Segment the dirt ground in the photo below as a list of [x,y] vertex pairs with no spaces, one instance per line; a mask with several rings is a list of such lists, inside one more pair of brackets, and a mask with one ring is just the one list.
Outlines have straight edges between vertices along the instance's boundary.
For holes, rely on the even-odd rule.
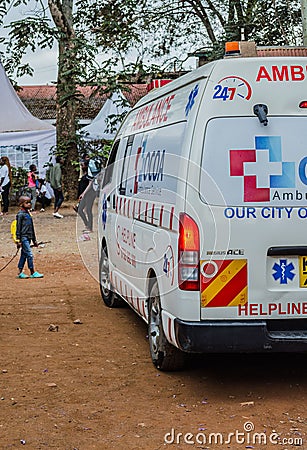
[[[63,220],[54,219],[50,211],[35,214],[34,219],[38,240],[51,241],[42,248],[34,249],[36,268],[46,276],[42,279],[16,280],[17,256],[0,275],[0,450],[26,447],[30,450],[48,449],[69,450],[139,449],[152,450],[172,448],[184,449],[191,448],[220,450],[265,449],[307,449],[306,403],[307,385],[306,355],[218,355],[191,357],[186,370],[176,373],[161,373],[156,370],[150,361],[146,325],[130,308],[108,309],[102,304],[97,281],[96,235],[91,235],[91,241],[82,240],[82,228],[76,226],[76,216],[70,204],[65,206]],[[17,251],[10,238],[10,223],[14,217],[14,210],[10,215],[0,218],[0,270]],[[50,331],[50,324],[55,325],[54,331]]]

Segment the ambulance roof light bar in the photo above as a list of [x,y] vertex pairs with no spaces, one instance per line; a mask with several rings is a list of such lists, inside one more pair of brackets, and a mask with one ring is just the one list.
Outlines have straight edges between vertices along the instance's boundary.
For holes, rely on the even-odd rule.
[[225,51],[224,58],[236,58],[241,57],[245,58],[250,57],[258,57],[256,43],[253,41],[248,41],[242,40],[240,41],[236,41],[226,42],[225,45]]
[[240,45],[238,41],[232,41],[230,42],[226,42],[225,45],[225,53],[224,57],[233,57],[240,56],[241,52],[240,51]]

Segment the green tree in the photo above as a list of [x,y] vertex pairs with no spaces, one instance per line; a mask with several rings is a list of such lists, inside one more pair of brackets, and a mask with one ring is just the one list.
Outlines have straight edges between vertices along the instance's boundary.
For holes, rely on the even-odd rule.
[[[28,48],[35,52],[37,47],[44,48],[52,46],[55,41],[58,45],[57,109],[57,153],[65,157],[64,171],[65,189],[72,199],[75,195],[77,183],[78,173],[75,169],[75,164],[78,159],[76,132],[77,127],[76,114],[77,103],[83,100],[77,87],[90,83],[102,86],[112,90],[118,88],[118,72],[114,69],[120,62],[124,61],[124,53],[138,41],[138,28],[137,21],[144,3],[134,0],[47,0],[18,0],[3,0],[0,9],[0,22],[4,20],[10,9],[22,5],[28,8],[28,15],[21,20],[13,22],[8,25],[9,35],[6,40],[8,56],[2,55],[5,68],[10,76],[17,66],[17,76],[33,73],[32,68],[22,60]],[[101,64],[97,64],[97,54],[102,52],[105,56]]]
[[178,0],[153,0],[148,11],[153,24],[154,36],[152,40],[155,56],[160,56],[171,53],[174,43],[186,48],[186,53],[195,50],[196,45],[208,48],[208,56],[212,59],[223,55],[225,41],[238,40],[254,40],[259,45],[301,45],[302,41],[301,20],[301,8],[299,0],[277,0],[273,1],[263,0]]

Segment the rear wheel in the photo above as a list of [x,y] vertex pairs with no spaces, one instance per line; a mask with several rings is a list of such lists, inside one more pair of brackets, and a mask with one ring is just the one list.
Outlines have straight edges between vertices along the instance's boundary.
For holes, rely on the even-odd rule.
[[157,369],[164,371],[173,371],[182,369],[184,367],[185,357],[184,353],[174,346],[170,344],[167,340],[163,330],[160,298],[157,280],[156,282],[155,280],[150,291],[149,306],[149,313],[148,328],[150,351],[152,360]]
[[99,272],[100,290],[102,299],[106,305],[110,308],[118,307],[122,305],[123,301],[115,294],[114,289],[112,285],[110,280],[109,267],[109,262],[107,248],[103,246],[101,253],[99,268]]

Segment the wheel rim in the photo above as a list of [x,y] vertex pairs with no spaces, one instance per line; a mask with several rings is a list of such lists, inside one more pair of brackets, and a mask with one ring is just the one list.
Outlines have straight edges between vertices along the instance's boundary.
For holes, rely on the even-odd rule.
[[150,318],[150,332],[151,348],[154,355],[158,356],[159,352],[160,338],[161,322],[160,305],[158,297],[154,297],[152,301],[152,304]]
[[109,268],[109,264],[107,256],[106,256],[104,252],[104,256],[101,263],[100,278],[101,292],[102,290],[103,295],[107,297],[109,295],[110,291],[110,285]]

